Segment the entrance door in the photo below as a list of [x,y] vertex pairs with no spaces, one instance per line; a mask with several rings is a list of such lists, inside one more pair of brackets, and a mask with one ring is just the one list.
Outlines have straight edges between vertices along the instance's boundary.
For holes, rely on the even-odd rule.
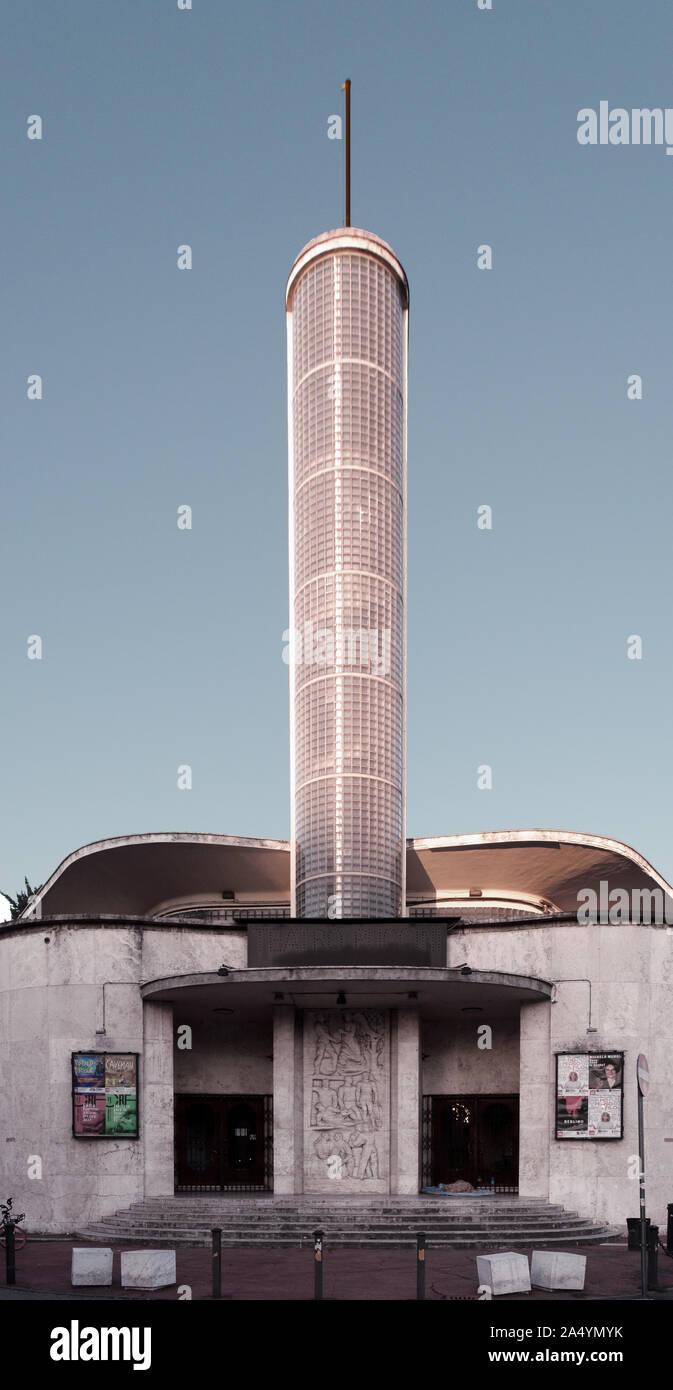
[[432,1185],[460,1180],[469,1181],[474,1187],[491,1187],[518,1190],[518,1156],[519,1096],[432,1096]]
[[243,1188],[265,1190],[265,1150],[270,1136],[266,1135],[265,1114],[265,1096],[221,1096],[176,1095],[175,1102],[176,1191],[221,1190]]

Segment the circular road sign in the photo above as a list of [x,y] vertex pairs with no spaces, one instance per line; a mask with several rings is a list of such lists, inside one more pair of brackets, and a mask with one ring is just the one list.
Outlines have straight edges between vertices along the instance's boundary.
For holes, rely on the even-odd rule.
[[637,1062],[637,1075],[638,1085],[641,1095],[645,1096],[648,1090],[650,1081],[648,1060],[645,1054],[641,1053],[638,1057]]

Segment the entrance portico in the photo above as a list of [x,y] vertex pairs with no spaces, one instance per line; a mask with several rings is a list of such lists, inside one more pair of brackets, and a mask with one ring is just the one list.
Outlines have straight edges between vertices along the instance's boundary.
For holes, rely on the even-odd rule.
[[[238,1028],[255,1035],[271,1061],[273,1156],[268,1166],[274,1193],[357,1196],[415,1195],[429,1176],[422,1156],[429,1142],[434,1151],[453,1130],[444,1117],[428,1137],[424,1077],[423,1036],[431,1037],[434,1054],[460,1049],[456,1064],[468,1068],[471,1049],[489,1051],[494,1023],[508,1019],[509,1031],[518,1030],[520,1008],[550,1001],[553,985],[543,980],[497,972],[442,967],[326,965],[254,968],[175,976],[150,982],[141,988],[145,1003],[173,1004],[176,1024],[186,1018],[203,1021],[206,1038],[214,1014],[225,1015],[232,1040]],[[218,1091],[233,1098],[249,1091],[236,1069],[238,1048],[221,1052],[217,1069],[204,1058],[195,1042],[197,1065],[208,1078],[208,1096],[186,1076],[180,1087],[189,1092],[201,1090],[201,1102],[211,1107],[211,1132],[223,1134],[227,1124],[215,1114]],[[210,1166],[224,1171],[225,1158],[213,1151]],[[511,1086],[503,1086],[503,1103],[516,1101]],[[235,1176],[223,1188],[247,1185],[242,1167],[238,1185]],[[497,1084],[485,1088],[493,1102],[499,1101]],[[260,1090],[266,1090],[268,1073],[260,1073]],[[239,1152],[253,1152],[251,1145],[239,1141]],[[184,1094],[175,1099],[182,1113],[186,1102]],[[484,1110],[483,1127],[493,1120]],[[439,1074],[435,1054],[433,1078]]]

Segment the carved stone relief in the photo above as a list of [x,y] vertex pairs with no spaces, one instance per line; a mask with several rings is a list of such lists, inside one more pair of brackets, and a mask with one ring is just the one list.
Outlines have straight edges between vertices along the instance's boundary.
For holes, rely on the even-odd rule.
[[306,1011],[304,1032],[305,1042],[304,1064],[306,1111],[305,1159],[307,1191],[336,1193],[387,1192],[389,1138],[388,1109],[389,1068],[388,1017],[386,1012],[366,1009],[317,1012]]

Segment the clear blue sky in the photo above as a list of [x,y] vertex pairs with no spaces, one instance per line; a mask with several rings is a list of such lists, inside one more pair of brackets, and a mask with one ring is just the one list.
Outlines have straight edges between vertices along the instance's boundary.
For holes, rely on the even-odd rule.
[[[673,514],[672,162],[659,147],[579,147],[576,112],[586,106],[673,106],[673,17],[669,1],[494,0],[491,13],[469,0],[436,3],[196,0],[184,13],[174,0],[26,0],[5,6],[0,102],[4,153],[2,396],[2,819],[0,885],[44,880],[64,855],[87,841],[122,833],[178,829],[283,837],[289,834],[287,669],[280,658],[287,615],[287,489],[284,285],[293,258],[307,239],[342,222],[343,145],[327,138],[327,117],[342,110],[341,81],[353,79],[353,221],[392,243],[410,276],[408,834],[425,835],[532,826],[583,830],[627,840],[672,879],[670,711],[673,670],[670,539]],[[26,139],[26,118],[38,113],[45,123],[42,142]],[[476,246],[493,245],[494,270],[476,269]],[[643,401],[626,400],[628,374],[643,375]],[[493,506],[493,532],[476,529],[476,507]],[[193,270],[176,270],[177,246],[193,246]],[[43,375],[43,400],[26,400],[29,374]],[[493,790],[477,790],[477,766],[492,765]],[[193,506],[193,530],[176,528],[178,505]],[[193,790],[177,790],[178,765],[192,765]],[[26,659],[29,635],[43,637],[43,660]],[[643,660],[626,659],[629,635],[643,637]]]

